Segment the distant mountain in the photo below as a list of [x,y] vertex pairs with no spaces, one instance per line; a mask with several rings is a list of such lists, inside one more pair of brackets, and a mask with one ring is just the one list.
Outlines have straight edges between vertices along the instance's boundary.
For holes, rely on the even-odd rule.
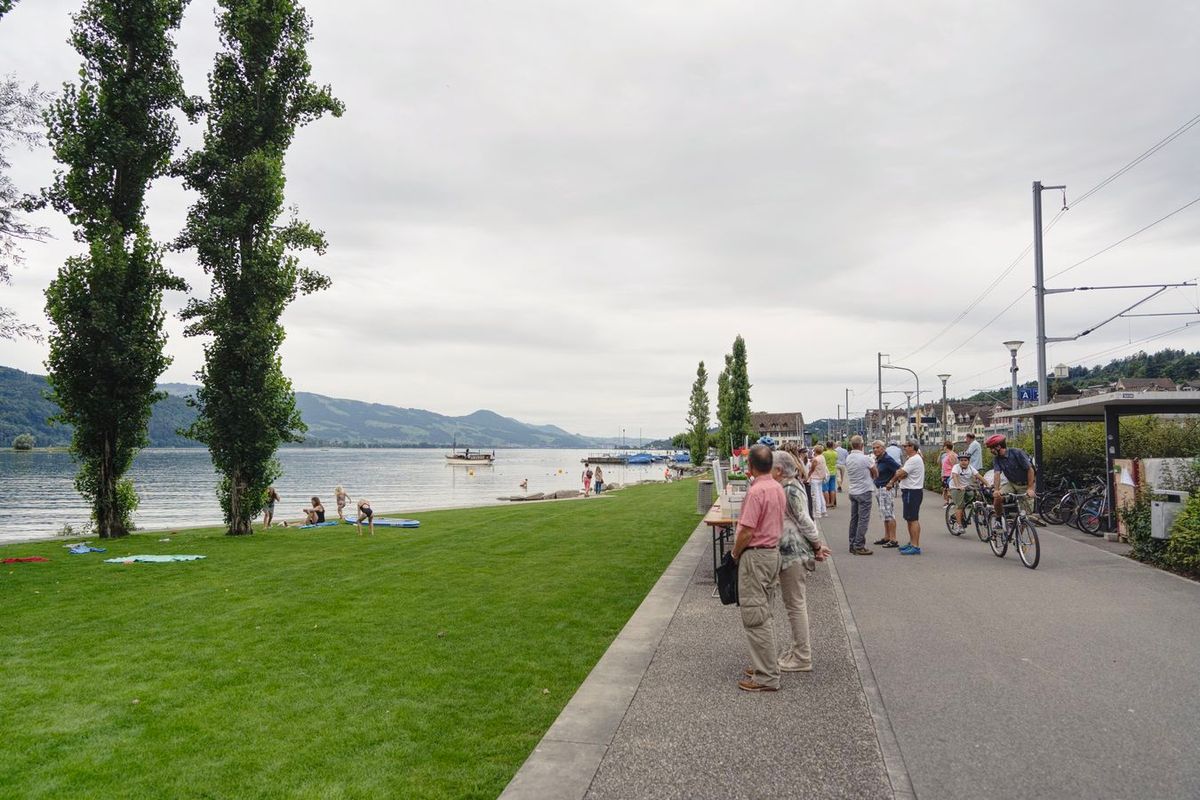
[[[482,409],[457,418],[421,409],[405,408],[298,392],[296,401],[303,420],[310,427],[304,444],[323,446],[449,446],[456,440],[460,447],[484,448],[509,447],[590,448],[611,444],[610,440],[573,434],[553,425],[532,425]],[[57,406],[44,397],[49,388],[44,377],[0,366],[0,447],[7,447],[19,433],[32,433],[38,446],[66,445],[70,439],[70,427],[58,425],[51,426],[46,419],[58,412]],[[175,431],[190,424],[196,413],[185,400],[197,387],[176,382],[159,386],[169,396],[155,405],[150,425],[151,446],[200,446],[195,442],[177,435]]]

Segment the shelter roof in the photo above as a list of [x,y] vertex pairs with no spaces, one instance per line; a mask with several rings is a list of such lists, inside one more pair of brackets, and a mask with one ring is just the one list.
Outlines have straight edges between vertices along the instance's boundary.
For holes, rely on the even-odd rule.
[[1104,421],[1105,408],[1112,407],[1121,415],[1162,413],[1172,414],[1200,413],[1200,397],[1197,392],[1133,391],[1121,391],[1093,396],[1089,396],[1021,409],[1014,412],[1002,412],[997,415],[998,419],[1024,418],[1030,419],[1039,418],[1043,421]]

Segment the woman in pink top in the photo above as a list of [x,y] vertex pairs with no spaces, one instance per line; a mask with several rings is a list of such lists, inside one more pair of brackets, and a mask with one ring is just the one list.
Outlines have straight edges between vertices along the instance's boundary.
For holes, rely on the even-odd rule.
[[949,491],[949,486],[950,476],[953,469],[957,464],[958,458],[951,441],[948,440],[944,442],[944,451],[941,458],[942,476],[943,495],[944,505],[948,506],[950,502]]

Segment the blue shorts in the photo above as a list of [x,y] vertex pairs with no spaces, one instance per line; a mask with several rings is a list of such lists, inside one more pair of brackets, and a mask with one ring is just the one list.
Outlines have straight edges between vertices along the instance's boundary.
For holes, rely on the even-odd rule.
[[823,491],[828,492],[835,492],[837,489],[837,479],[836,475],[832,475],[823,483]]
[[902,489],[902,516],[907,521],[917,521],[919,518],[919,512],[924,493],[924,489]]

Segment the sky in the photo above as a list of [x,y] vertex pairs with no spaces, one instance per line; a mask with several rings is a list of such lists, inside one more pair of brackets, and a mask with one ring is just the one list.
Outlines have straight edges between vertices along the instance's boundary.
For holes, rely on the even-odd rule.
[[[1036,376],[1034,305],[1032,256],[1032,181],[1065,186],[1068,207],[1045,236],[1046,273],[1053,276],[1200,197],[1200,124],[1089,196],[1087,192],[1200,114],[1193,67],[1200,48],[1200,5],[1193,2],[841,2],[482,2],[410,0],[401,4],[311,0],[313,77],[347,104],[344,117],[321,119],[300,132],[288,156],[287,202],[329,237],[328,253],[304,261],[332,277],[330,290],[298,299],[285,313],[284,367],[295,389],[458,415],[480,408],[589,435],[667,435],[682,430],[698,362],[706,363],[714,411],[717,375],[736,335],[746,339],[753,410],[834,417],[849,394],[851,414],[877,405],[876,354],[919,373],[924,394],[947,372],[950,397],[1009,384],[1008,339],[1022,340],[1021,379]],[[1187,282],[1200,276],[1199,202],[1055,279],[1048,287]],[[0,22],[0,71],[53,91],[75,76],[79,59],[66,42],[76,1],[24,0]],[[1200,348],[1199,315],[1119,319],[1076,341],[1050,345],[1047,364],[1098,364],[1145,349]],[[65,257],[80,251],[64,218],[46,210],[32,216],[56,238],[30,247],[0,301],[46,329],[42,294]],[[1137,301],[1147,290],[1056,293],[1045,302],[1048,336],[1073,336]],[[178,36],[178,58],[189,92],[202,95],[216,46],[213,3],[193,0]],[[193,382],[204,340],[184,337],[177,315],[188,295],[168,293],[169,381]],[[166,178],[150,191],[148,222],[157,239],[175,237],[194,197]],[[45,149],[11,152],[13,181],[29,192],[49,183],[55,164]],[[46,344],[2,342],[0,363],[42,374]],[[1170,289],[1136,313],[1198,311],[1200,290]],[[189,253],[172,253],[167,262],[202,297],[210,284]],[[883,391],[913,389],[911,374],[885,370]],[[1052,222],[1062,207],[1062,193],[1046,191],[1044,221]],[[200,129],[183,126],[182,146],[198,145]]]

